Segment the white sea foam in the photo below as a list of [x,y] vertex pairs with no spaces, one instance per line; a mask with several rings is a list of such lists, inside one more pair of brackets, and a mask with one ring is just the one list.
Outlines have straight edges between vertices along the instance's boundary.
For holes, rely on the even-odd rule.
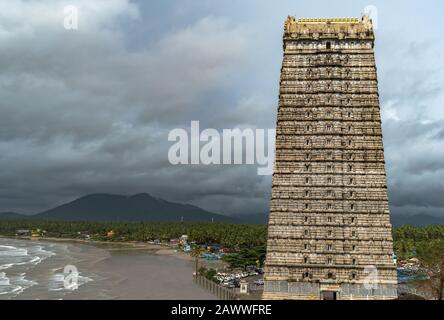
[[13,246],[10,246],[0,245],[0,250],[5,250],[3,249],[10,250],[12,249],[13,250],[17,248]]
[[11,239],[0,239],[2,243],[0,246],[0,272],[0,295],[5,295],[13,297],[18,295],[28,288],[37,284],[37,282],[27,279],[27,272],[49,257],[55,255],[55,252],[47,250],[42,244],[37,244],[33,242],[23,241]]
[[0,265],[0,270],[5,270],[10,268],[15,265],[12,263],[8,263],[10,264],[6,264]]
[[[48,297],[56,299],[71,293],[74,289],[79,288],[87,283],[97,280],[95,275],[82,272],[77,274],[78,276],[77,287],[75,283],[71,284],[65,287],[65,276],[69,275],[64,273],[65,265],[76,264],[77,259],[74,258],[68,246],[55,243],[40,242],[21,240],[0,238],[0,299],[8,299],[16,297],[22,294],[24,298],[33,297],[35,291],[38,297]],[[57,255],[57,258],[52,260],[37,268],[37,266],[47,259]],[[46,288],[48,295],[43,294]]]
[[0,273],[0,295],[4,295],[8,294],[14,296],[16,296],[23,292],[26,289],[32,286],[37,284],[37,282],[26,279],[24,275],[15,276],[7,277],[5,273],[3,272],[4,273]]
[[0,275],[0,286],[8,286],[10,285],[10,281],[9,278],[7,278],[5,273],[3,272],[1,272]]
[[42,245],[35,245],[34,243],[20,242],[13,240],[1,239],[4,241],[13,241],[18,244],[16,246],[8,245],[0,245],[0,270],[10,269],[15,266],[28,265],[36,265],[40,263],[45,259],[54,255],[55,255],[55,252],[46,250]]
[[76,274],[78,280],[77,285],[74,283],[66,287],[64,281],[67,274],[61,273],[56,273],[51,276],[49,286],[49,291],[70,291],[75,290],[77,286],[79,287],[89,282],[93,281],[93,279],[85,276],[80,275],[80,273]]
[[0,250],[0,256],[26,256],[28,255],[28,251],[27,249],[19,248],[8,246],[3,246],[3,250]]

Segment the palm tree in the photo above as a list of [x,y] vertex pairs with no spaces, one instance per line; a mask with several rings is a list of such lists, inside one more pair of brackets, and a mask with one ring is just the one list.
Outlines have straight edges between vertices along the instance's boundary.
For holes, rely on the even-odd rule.
[[198,272],[198,262],[199,258],[205,251],[205,249],[200,246],[196,245],[197,246],[194,246],[191,252],[191,256],[195,258],[195,275],[197,278]]

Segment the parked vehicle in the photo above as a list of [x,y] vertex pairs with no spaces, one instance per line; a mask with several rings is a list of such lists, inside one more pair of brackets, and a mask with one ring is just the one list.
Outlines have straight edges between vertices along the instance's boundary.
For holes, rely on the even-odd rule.
[[255,281],[254,280],[254,284],[259,285],[264,285],[264,280],[263,279],[259,279]]
[[255,271],[259,274],[263,274],[264,273],[264,269],[262,268],[256,268]]

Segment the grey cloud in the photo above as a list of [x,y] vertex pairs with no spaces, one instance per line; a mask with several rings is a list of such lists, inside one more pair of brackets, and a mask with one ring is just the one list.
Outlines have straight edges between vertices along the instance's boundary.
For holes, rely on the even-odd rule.
[[[37,1],[0,1],[0,182],[0,211],[35,212],[91,192],[108,192],[126,194],[145,192],[176,201],[190,202],[221,213],[267,212],[272,178],[256,176],[256,166],[172,166],[167,161],[169,129],[178,127],[188,129],[191,120],[200,120],[202,128],[224,129],[237,127],[274,128],[276,117],[281,49],[282,23],[287,14],[296,12],[301,15],[357,15],[367,3],[363,1],[349,1],[346,6],[337,6],[324,1],[316,1],[312,4],[286,1],[277,4],[256,0],[229,4],[204,1],[197,4],[191,1],[155,3],[121,0],[96,1],[76,0],[68,3],[82,5],[80,30],[69,32],[61,28],[62,8],[68,1],[47,0]],[[441,56],[444,48],[439,24],[404,25],[409,18],[422,19],[415,10],[402,3],[375,1],[381,15],[376,48],[391,208],[394,212],[407,214],[420,213],[442,214],[444,169],[444,114],[442,110],[444,73]],[[439,13],[431,5],[423,16]],[[398,7],[402,7],[402,18],[395,17]]]
[[[221,90],[231,91],[236,86],[235,75],[250,66],[248,58],[248,30],[223,18],[208,16],[192,22],[184,29],[168,31],[156,42],[145,48],[136,50],[127,49],[123,40],[124,34],[115,18],[119,12],[124,16],[130,12],[124,1],[113,1],[117,8],[108,16],[103,13],[101,23],[93,23],[76,31],[68,32],[47,21],[29,22],[33,32],[23,34],[10,29],[11,35],[4,43],[0,63],[4,70],[0,76],[0,94],[3,98],[0,110],[0,165],[8,170],[1,170],[0,177],[2,184],[9,186],[2,190],[1,210],[15,210],[32,213],[91,192],[135,193],[145,191],[174,200],[196,203],[212,194],[222,197],[250,198],[253,186],[263,179],[251,174],[254,170],[226,166],[209,168],[171,167],[167,158],[169,144],[167,137],[169,129],[176,127],[186,127],[195,119],[222,127],[232,127],[231,119],[213,122],[216,118],[223,119],[225,113],[244,108],[243,99],[233,104],[227,100],[233,100],[219,95],[218,101],[209,101],[209,97]],[[223,211],[223,206],[217,201],[207,206],[217,211]]]

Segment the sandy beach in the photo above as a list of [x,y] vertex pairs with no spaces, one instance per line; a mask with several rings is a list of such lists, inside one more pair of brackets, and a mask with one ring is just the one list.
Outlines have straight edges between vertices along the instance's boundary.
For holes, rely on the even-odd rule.
[[[7,249],[29,254],[31,248],[41,248],[40,251],[45,253],[45,257],[40,257],[39,263],[31,262],[27,264],[19,263],[4,266],[5,279],[14,279],[19,276],[25,279],[29,285],[26,289],[24,284],[16,285],[25,288],[21,292],[13,288],[13,283],[9,283],[16,292],[0,294],[0,299],[153,299],[186,299],[190,300],[199,299],[217,299],[212,295],[194,284],[192,280],[192,275],[194,271],[194,260],[187,254],[181,253],[165,246],[140,243],[116,243],[76,241],[63,239],[47,239],[29,240],[0,238],[0,245]],[[67,265],[74,265],[78,270],[81,277],[80,285],[77,290],[64,290],[63,285],[63,268]],[[34,258],[29,261],[37,260]]]

